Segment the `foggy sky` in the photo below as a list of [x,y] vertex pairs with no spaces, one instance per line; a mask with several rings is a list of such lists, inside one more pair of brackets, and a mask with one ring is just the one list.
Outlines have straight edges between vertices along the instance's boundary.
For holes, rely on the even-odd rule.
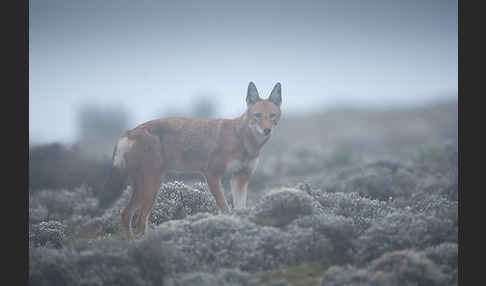
[[262,97],[267,97],[276,82],[282,82],[283,112],[304,112],[337,103],[374,104],[398,104],[415,103],[457,94],[457,1],[446,0],[318,1],[193,1],[63,0],[31,0],[29,15],[29,135],[35,141],[74,140],[76,135],[76,117],[80,104],[93,102],[105,105],[122,107],[131,113],[134,125],[153,119],[168,110],[185,110],[197,96],[211,95],[217,104],[219,116],[237,117],[245,110],[246,89],[249,81],[254,81]]

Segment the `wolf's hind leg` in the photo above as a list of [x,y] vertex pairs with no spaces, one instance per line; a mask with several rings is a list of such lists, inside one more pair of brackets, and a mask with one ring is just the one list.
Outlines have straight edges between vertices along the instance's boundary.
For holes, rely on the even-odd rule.
[[133,217],[137,209],[136,208],[139,203],[138,201],[139,199],[138,190],[136,186],[130,186],[130,191],[132,192],[130,200],[128,204],[123,210],[121,213],[121,222],[122,230],[127,233],[131,235],[131,225]]
[[139,214],[136,219],[135,226],[135,235],[139,235],[145,233],[148,226],[148,219],[152,208],[155,202],[158,191],[162,182],[163,174],[162,175],[149,177],[146,176],[142,185],[143,192],[141,192],[140,205],[140,210]]

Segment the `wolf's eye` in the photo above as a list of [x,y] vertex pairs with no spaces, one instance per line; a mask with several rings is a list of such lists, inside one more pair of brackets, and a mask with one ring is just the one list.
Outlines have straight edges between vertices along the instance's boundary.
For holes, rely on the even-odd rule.
[[258,118],[260,118],[262,115],[262,113],[254,113],[254,116]]

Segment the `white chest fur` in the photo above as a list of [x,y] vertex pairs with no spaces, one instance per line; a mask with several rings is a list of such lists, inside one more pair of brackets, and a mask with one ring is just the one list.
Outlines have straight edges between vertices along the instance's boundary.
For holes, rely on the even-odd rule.
[[258,163],[259,157],[257,157],[253,159],[248,161],[234,160],[229,161],[226,166],[226,170],[225,168],[226,173],[236,173],[241,171],[245,169],[249,169],[252,173],[256,167]]

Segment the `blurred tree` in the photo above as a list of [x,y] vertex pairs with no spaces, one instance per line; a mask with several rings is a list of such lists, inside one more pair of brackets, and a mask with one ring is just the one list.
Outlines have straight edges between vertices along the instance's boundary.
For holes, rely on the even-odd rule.
[[123,108],[102,106],[91,104],[85,104],[79,110],[78,118],[79,130],[79,146],[80,150],[96,157],[111,157],[113,151],[113,147],[118,136],[129,127],[129,117],[127,113]]
[[199,97],[194,101],[194,105],[192,106],[192,110],[191,115],[195,117],[206,117],[204,118],[213,117],[216,113],[216,106],[213,100],[212,100],[210,96],[204,95]]
[[154,118],[182,117],[200,117],[205,118],[214,117],[217,113],[217,107],[214,100],[212,98],[215,96],[207,93],[203,93],[195,97],[192,101],[190,106],[171,106],[171,108],[166,108],[155,112]]

